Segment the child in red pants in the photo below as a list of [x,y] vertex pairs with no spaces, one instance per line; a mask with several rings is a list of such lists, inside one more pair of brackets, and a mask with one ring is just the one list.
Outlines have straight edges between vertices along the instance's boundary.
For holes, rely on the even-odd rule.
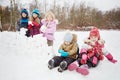
[[69,65],[68,68],[70,71],[75,70],[79,73],[81,73],[83,75],[88,75],[89,73],[88,68],[92,67],[96,67],[101,59],[102,61],[104,57],[105,56],[110,62],[114,63],[118,61],[116,60],[115,60],[111,54],[111,53],[108,52],[104,47],[104,45],[105,41],[100,38],[99,30],[97,28],[93,28],[90,32],[89,36],[84,42],[84,44],[81,49],[77,60]]

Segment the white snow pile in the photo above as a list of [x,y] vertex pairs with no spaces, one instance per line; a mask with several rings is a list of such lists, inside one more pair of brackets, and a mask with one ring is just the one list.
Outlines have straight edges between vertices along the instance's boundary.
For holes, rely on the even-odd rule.
[[[115,64],[111,63],[106,59],[105,59],[102,61],[100,63],[96,68],[88,69],[90,70],[90,74],[86,76],[84,76],[80,74],[75,71],[71,71],[71,72],[67,70],[62,73],[57,72],[57,68],[50,70],[48,69],[47,64],[49,57],[47,54],[47,42],[45,37],[42,37],[42,35],[37,35],[32,38],[32,37],[27,38],[25,35],[24,37],[25,31],[23,28],[20,32],[11,32],[3,31],[5,32],[0,32],[0,80],[120,80],[119,73],[120,75],[120,35],[120,31],[116,31],[112,30],[108,31],[104,30],[100,31],[101,35],[101,36],[106,42],[105,46],[111,53],[114,57],[114,58],[118,60],[119,61]],[[62,42],[65,31],[60,31],[62,32],[56,32],[55,34],[54,49],[56,54],[59,47]],[[80,48],[82,44],[84,39],[87,37],[88,37],[89,32],[85,31],[86,32],[82,31],[77,32],[73,31],[71,32],[74,33],[78,35],[78,43]]]

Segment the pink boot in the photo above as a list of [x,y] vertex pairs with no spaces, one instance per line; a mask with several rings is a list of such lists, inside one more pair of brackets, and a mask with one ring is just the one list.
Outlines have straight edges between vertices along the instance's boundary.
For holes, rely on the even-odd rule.
[[68,70],[71,71],[72,71],[78,68],[79,66],[78,62],[76,61],[72,63],[68,66]]
[[79,73],[80,73],[85,76],[89,74],[88,67],[87,65],[83,65],[79,67],[75,70]]
[[117,62],[117,59],[116,61],[110,53],[109,52],[106,56],[106,57],[110,62],[115,63]]

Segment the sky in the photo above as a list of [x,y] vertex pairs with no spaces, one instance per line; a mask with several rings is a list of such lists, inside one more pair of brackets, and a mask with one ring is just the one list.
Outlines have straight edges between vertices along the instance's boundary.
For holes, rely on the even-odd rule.
[[[106,11],[110,10],[114,8],[118,8],[119,7],[120,9],[120,0],[56,0],[56,4],[59,5],[64,6],[64,1],[67,5],[68,3],[68,6],[71,6],[75,1],[78,5],[82,2],[85,2],[86,4],[86,5],[97,8],[102,11]],[[32,3],[32,0],[15,0],[18,2],[24,5],[24,7],[28,7],[29,6],[28,3]],[[0,5],[5,5],[3,6],[9,5],[10,1],[8,0],[0,0]],[[49,7],[51,3],[52,5],[54,0],[46,0],[46,1],[48,5]],[[43,0],[37,0],[42,3],[45,1]]]

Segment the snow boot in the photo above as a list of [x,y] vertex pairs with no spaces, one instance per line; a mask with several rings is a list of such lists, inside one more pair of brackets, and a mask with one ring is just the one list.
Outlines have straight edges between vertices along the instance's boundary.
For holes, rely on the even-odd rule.
[[77,68],[76,71],[77,72],[85,76],[89,74],[88,67],[88,65],[84,64],[86,65],[83,65]]
[[67,69],[67,63],[68,62],[64,61],[62,62],[61,62],[59,67],[58,70],[60,72],[62,72]]
[[48,64],[48,68],[51,69],[55,68],[54,67],[54,59],[50,59],[52,60],[49,60]]
[[76,70],[79,66],[78,62],[76,61],[72,63],[68,66],[68,70],[71,71]]

